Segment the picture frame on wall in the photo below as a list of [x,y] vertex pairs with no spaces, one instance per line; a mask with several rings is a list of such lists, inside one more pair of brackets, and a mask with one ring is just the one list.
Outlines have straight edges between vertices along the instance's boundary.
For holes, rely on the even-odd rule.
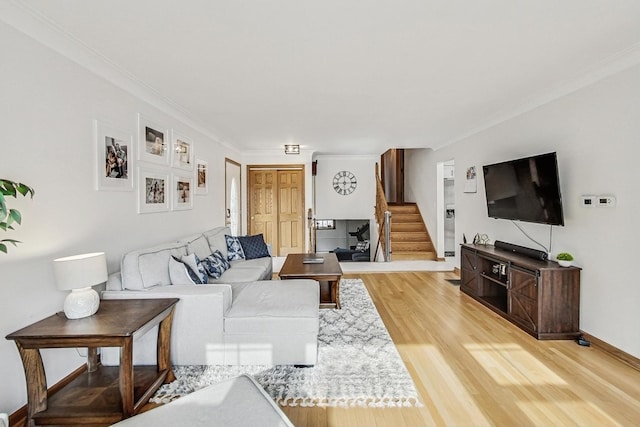
[[194,162],[196,163],[195,174],[195,194],[202,195],[206,195],[208,192],[208,164],[206,160],[198,159]]
[[145,162],[161,165],[169,165],[169,149],[170,137],[168,128],[140,113],[138,113],[138,160]]
[[171,189],[172,197],[172,210],[185,210],[193,208],[193,177],[174,173],[172,176],[172,185]]
[[170,190],[171,186],[169,179],[169,174],[165,172],[148,168],[142,168],[138,167],[138,214],[169,211]]
[[187,170],[193,170],[194,160],[194,148],[193,141],[189,138],[174,130],[172,130],[172,136],[171,165],[172,167]]
[[133,137],[131,133],[117,128],[104,121],[95,120],[94,125],[96,169],[96,189],[100,191],[133,191],[134,162],[133,149]]
[[466,169],[466,173],[464,187],[464,193],[477,193],[477,174],[475,166],[470,166]]

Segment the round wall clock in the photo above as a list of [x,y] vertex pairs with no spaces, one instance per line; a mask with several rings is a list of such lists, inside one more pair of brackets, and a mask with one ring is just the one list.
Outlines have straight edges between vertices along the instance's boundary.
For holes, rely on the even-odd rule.
[[340,171],[334,176],[333,181],[333,187],[335,191],[339,194],[344,195],[348,195],[355,191],[357,184],[357,180],[354,174],[348,171]]

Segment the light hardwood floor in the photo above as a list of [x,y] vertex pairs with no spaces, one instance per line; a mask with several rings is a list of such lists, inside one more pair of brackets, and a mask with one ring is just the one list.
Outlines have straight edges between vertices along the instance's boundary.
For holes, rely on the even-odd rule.
[[596,347],[582,347],[571,341],[538,341],[460,292],[458,287],[448,283],[445,279],[456,277],[451,273],[416,272],[400,273],[352,274],[344,277],[362,278],[417,387],[423,406],[418,408],[317,408],[288,407],[283,409],[297,427],[314,426],[445,426],[607,426],[611,425],[640,426],[640,372],[615,359]]

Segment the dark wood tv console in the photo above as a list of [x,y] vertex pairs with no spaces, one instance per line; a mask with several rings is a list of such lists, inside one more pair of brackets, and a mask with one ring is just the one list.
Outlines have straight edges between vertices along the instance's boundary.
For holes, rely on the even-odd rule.
[[463,244],[461,248],[461,291],[498,313],[531,335],[541,340],[560,339],[576,339],[579,335],[580,267],[560,267],[557,262],[538,260],[487,245]]

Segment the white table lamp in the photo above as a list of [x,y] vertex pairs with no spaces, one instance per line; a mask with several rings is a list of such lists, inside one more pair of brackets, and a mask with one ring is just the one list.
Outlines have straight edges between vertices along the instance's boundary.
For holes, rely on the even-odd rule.
[[62,290],[71,290],[64,303],[64,312],[68,319],[77,319],[87,317],[93,315],[98,309],[100,301],[98,293],[90,286],[106,282],[108,274],[107,273],[106,258],[103,252],[91,253],[61,258],[54,260],[54,273],[58,288]]

